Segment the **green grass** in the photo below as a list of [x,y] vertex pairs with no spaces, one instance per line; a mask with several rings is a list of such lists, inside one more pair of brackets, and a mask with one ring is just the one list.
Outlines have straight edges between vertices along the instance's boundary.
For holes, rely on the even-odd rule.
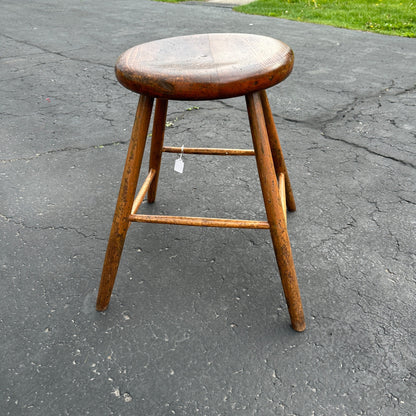
[[[191,1],[189,0],[152,0],[154,1],[165,2],[174,3],[178,3],[186,1]],[[205,1],[203,0],[191,0],[194,1]]]
[[258,0],[243,6],[238,6],[234,10],[245,13],[262,15],[306,22],[316,23],[351,29],[408,37],[416,37],[416,0],[301,0]]

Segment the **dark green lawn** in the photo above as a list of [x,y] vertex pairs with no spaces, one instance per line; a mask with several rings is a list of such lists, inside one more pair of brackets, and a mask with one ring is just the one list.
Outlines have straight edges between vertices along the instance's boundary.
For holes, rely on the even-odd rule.
[[384,34],[411,37],[416,37],[416,1],[404,0],[258,0],[247,5],[235,7],[235,10],[246,13],[263,15],[294,20],[323,24],[352,29],[375,32]]
[[[351,29],[375,32],[384,34],[408,37],[416,37],[416,0],[316,0],[257,0],[247,5],[234,7],[234,10],[249,14],[256,14],[306,22],[322,24]],[[155,0],[176,3],[185,0]]]

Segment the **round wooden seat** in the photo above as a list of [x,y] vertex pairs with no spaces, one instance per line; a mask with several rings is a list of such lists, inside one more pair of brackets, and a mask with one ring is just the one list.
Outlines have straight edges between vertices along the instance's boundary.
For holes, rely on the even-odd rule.
[[128,50],[121,55],[116,64],[116,75],[120,83],[134,92],[159,98],[182,100],[198,100],[221,99],[244,95],[269,88],[285,79],[292,70],[294,58],[293,53],[289,46],[280,41],[260,35],[227,33],[223,34],[215,33],[168,38],[139,45]]

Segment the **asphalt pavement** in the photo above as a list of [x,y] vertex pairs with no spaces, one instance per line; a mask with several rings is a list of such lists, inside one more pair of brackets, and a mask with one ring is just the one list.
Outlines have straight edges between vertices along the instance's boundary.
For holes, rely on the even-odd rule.
[[[2,289],[0,293],[0,407],[2,415],[137,415],[154,416],[285,415],[289,416],[414,415],[416,406],[416,190],[415,97],[416,40],[236,13],[230,5],[200,2],[176,4],[137,0],[92,0],[54,1],[2,0],[0,18],[0,265]],[[234,230],[132,224],[128,234],[110,306],[106,313],[95,312],[95,299],[138,96],[118,85],[112,69],[119,54],[133,45],[161,38],[205,32],[245,32],[275,37],[293,47],[296,66],[287,80],[268,91],[298,206],[288,217],[288,226],[306,318],[307,330],[298,334],[291,329],[268,231]],[[184,174],[173,172],[175,155],[164,155],[157,203],[141,207],[144,212],[254,219],[265,219],[254,159],[186,155]],[[252,145],[243,98],[211,102],[171,102],[168,112],[167,144],[176,146],[245,148]]]

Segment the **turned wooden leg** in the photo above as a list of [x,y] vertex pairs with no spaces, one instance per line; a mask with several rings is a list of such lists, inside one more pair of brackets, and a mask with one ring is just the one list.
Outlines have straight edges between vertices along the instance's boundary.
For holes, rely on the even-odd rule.
[[142,95],[140,96],[125,165],[118,198],[104,262],[101,280],[97,298],[96,309],[101,312],[108,307],[118,268],[129,223],[128,218],[131,212],[132,206],[134,199],[144,150],[150,121],[154,98]]
[[293,329],[297,331],[303,331],[305,327],[304,315],[291,249],[285,221],[283,209],[279,194],[278,183],[274,164],[271,152],[261,98],[261,93],[255,93],[246,95],[246,101],[256,159],[267,217],[270,226],[270,230],[283,288],[286,299]]
[[148,203],[152,203],[155,201],[157,189],[160,168],[161,162],[165,128],[166,124],[166,117],[168,105],[168,100],[162,99],[157,99],[156,102],[155,111],[152,134],[151,148],[150,152],[149,169],[155,169],[156,172],[148,191],[147,199]]
[[296,211],[296,206],[293,193],[286,166],[277,131],[267,96],[266,92],[264,89],[260,94],[264,116],[265,121],[270,144],[271,151],[276,172],[278,178],[280,173],[284,173],[286,194],[286,201],[289,211]]

